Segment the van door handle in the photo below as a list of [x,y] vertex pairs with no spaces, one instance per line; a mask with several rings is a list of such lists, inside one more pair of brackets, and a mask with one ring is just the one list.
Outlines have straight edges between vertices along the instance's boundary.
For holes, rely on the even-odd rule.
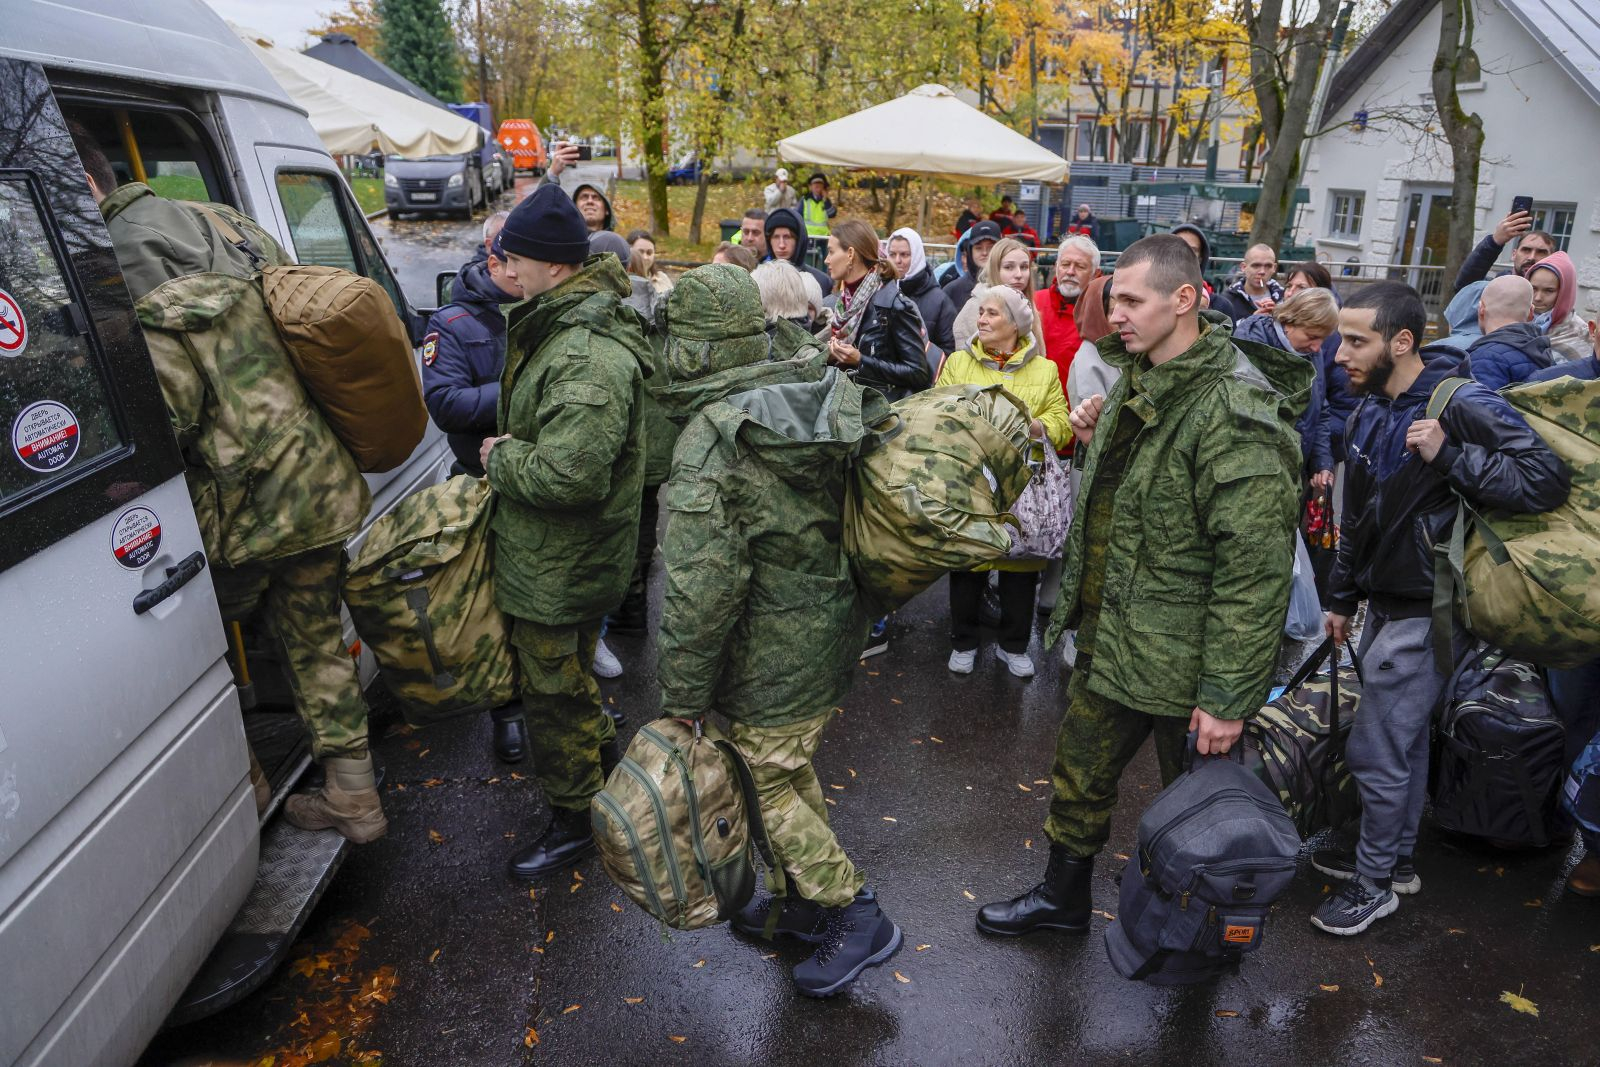
[[166,579],[154,588],[144,590],[135,596],[133,607],[136,615],[145,614],[157,605],[174,594],[203,570],[206,564],[206,559],[202,552],[196,551],[175,566],[166,569]]

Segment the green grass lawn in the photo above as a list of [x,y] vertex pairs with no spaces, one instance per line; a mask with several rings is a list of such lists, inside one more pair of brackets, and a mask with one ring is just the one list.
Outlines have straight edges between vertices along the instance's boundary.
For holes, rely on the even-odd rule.
[[386,206],[382,179],[369,177],[346,177],[362,211],[367,214],[381,210]]

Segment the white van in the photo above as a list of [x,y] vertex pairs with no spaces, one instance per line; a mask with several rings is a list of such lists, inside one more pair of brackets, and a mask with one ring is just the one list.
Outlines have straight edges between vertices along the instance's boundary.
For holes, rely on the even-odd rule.
[[[337,833],[306,833],[256,811],[248,778],[246,732],[274,780],[274,808],[309,762],[303,727],[273,686],[273,660],[246,629],[226,638],[155,372],[65,121],[80,121],[103,144],[121,180],[146,180],[161,196],[226,202],[250,214],[304,262],[338,265],[372,277],[386,288],[415,337],[417,322],[344,180],[299,111],[219,17],[199,0],[6,0],[0,46],[0,523],[0,910],[0,1064],[77,1066],[131,1064],[173,1010],[189,1019],[227,1005],[255,988],[286,951],[345,850]],[[449,468],[445,438],[434,428],[404,467],[372,481],[376,515]],[[236,686],[237,649],[242,645],[250,686]]]

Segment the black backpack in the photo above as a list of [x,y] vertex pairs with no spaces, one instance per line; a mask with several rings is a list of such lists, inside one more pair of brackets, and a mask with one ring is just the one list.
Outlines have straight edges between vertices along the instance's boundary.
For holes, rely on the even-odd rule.
[[1565,772],[1565,728],[1553,710],[1542,671],[1483,642],[1465,656],[1446,689],[1442,713],[1437,720],[1431,792],[1435,819],[1446,830],[1511,844],[1541,847],[1549,844],[1556,830],[1557,803]]
[[1106,931],[1106,949],[1112,964],[1124,977],[1157,985],[1190,985],[1236,969],[1243,953],[1256,950],[1262,941],[1268,908],[1287,888],[1294,877],[1300,840],[1292,821],[1272,792],[1241,763],[1225,757],[1201,760],[1158,795],[1139,822],[1138,853],[1121,878],[1119,915]]
[[1354,676],[1341,679],[1335,669],[1326,680],[1311,677],[1329,659],[1334,647],[1330,638],[1307,658],[1280,695],[1247,721],[1241,738],[1244,764],[1276,794],[1304,839],[1323,828],[1340,826],[1359,815],[1360,803],[1356,782],[1346,759],[1347,740],[1361,700],[1362,682],[1360,662],[1350,650]]

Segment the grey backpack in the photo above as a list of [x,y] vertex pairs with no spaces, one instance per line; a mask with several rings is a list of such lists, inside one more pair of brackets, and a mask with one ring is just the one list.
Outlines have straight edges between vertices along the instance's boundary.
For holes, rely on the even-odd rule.
[[1262,940],[1269,905],[1285,891],[1294,877],[1300,840],[1294,823],[1268,787],[1241,763],[1227,758],[1202,759],[1158,795],[1139,822],[1138,853],[1122,876],[1118,917],[1106,930],[1106,948],[1112,964],[1124,977],[1157,985],[1181,985],[1203,981],[1236,968],[1243,953],[1256,950]]

